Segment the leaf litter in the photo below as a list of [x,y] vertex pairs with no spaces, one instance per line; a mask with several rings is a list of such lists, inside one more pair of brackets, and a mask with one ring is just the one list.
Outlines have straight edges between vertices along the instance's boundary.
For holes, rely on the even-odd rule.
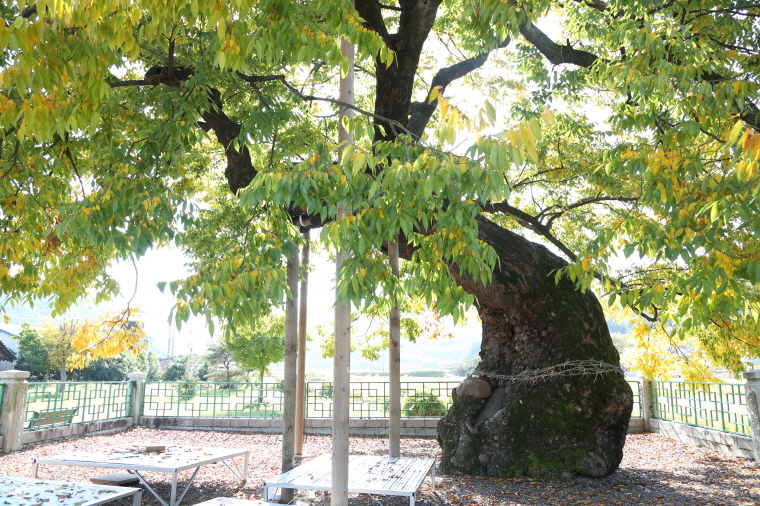
[[[431,490],[429,479],[424,480],[417,498],[418,505],[455,506],[617,506],[640,505],[665,506],[760,506],[760,469],[750,460],[667,438],[657,434],[629,434],[620,467],[613,475],[603,478],[576,477],[563,482],[553,482],[521,477],[508,479],[436,474],[436,493]],[[118,432],[28,445],[24,450],[0,456],[0,475],[31,477],[33,458],[85,451],[98,451],[105,447],[140,445],[148,441],[162,444],[198,447],[241,448],[250,450],[248,481],[244,486],[223,463],[204,465],[182,501],[181,506],[191,506],[216,497],[232,497],[244,499],[262,499],[264,479],[280,474],[281,456],[281,435],[216,431],[174,430],[137,427]],[[435,438],[401,438],[401,454],[410,457],[433,457],[440,461],[441,452]],[[388,452],[387,438],[356,435],[349,440],[351,454],[382,455]],[[405,506],[410,503],[406,497],[351,494],[349,506]],[[89,478],[109,473],[108,469],[64,467],[55,475],[55,480],[89,483]],[[325,435],[306,435],[303,460],[330,452],[330,437]],[[164,473],[146,473],[146,479],[165,499],[170,495],[171,475]],[[329,506],[329,493],[297,491],[298,503]],[[143,506],[156,506],[160,504],[141,484],[143,491]],[[48,477],[54,466],[40,466],[40,478]],[[193,472],[187,471],[180,474],[180,490]],[[129,506],[131,501],[114,502],[112,506]]]

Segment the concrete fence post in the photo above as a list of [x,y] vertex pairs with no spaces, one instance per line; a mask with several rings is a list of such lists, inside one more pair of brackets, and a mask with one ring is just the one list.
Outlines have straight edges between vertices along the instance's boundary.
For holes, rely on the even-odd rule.
[[758,400],[760,397],[760,370],[754,370],[741,373],[743,377],[746,381],[745,385],[746,405],[748,413],[752,435],[752,444],[755,458],[755,462],[760,462],[760,410],[758,406]]
[[21,450],[23,445],[23,434],[28,388],[28,384],[26,380],[31,373],[27,371],[8,370],[0,372],[0,383],[4,384],[2,408],[0,419],[0,434],[3,438],[2,447],[4,453]]
[[135,426],[139,426],[141,422],[141,417],[143,413],[143,397],[145,381],[147,377],[147,373],[139,372],[132,372],[127,375],[128,379],[132,382],[132,411],[133,423]]
[[640,394],[641,414],[643,421],[643,431],[647,433],[651,431],[651,421],[653,409],[652,407],[651,380],[650,378],[642,378],[640,381],[641,387]]

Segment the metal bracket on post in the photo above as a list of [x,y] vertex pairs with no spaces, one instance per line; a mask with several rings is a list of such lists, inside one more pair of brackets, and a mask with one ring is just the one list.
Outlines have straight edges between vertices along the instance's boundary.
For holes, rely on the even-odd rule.
[[758,405],[758,400],[760,397],[760,370],[742,372],[742,377],[746,380],[745,387],[746,401],[746,405],[748,413],[752,435],[752,442],[755,458],[755,463],[760,462],[760,409]]

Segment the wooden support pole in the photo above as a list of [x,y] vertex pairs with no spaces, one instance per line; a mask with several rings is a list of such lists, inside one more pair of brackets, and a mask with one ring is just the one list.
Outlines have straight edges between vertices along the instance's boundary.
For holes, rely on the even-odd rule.
[[[308,270],[304,269],[302,275],[299,295],[300,299],[300,307],[298,323],[298,346],[297,369],[296,411],[295,430],[295,456],[300,458],[303,454],[303,449],[305,414],[305,389],[306,385],[305,376],[305,356],[306,338],[308,279]],[[301,265],[306,268],[309,266],[310,233],[308,229],[303,233],[304,243],[302,250]]]
[[[286,309],[284,375],[282,457],[282,473],[287,472],[295,467],[295,436],[296,392],[296,373],[298,330],[298,251],[297,247],[287,262],[287,282],[291,295],[286,302]],[[282,489],[282,502],[289,503],[293,498],[293,489]]]
[[[349,436],[350,432],[349,419],[350,360],[350,338],[351,322],[350,305],[337,300],[337,285],[340,281],[342,264],[346,257],[346,251],[339,247],[336,262],[336,290],[334,346],[333,397],[332,443],[331,492],[331,506],[348,506],[348,480]],[[341,39],[341,50],[343,57],[347,58],[349,70],[347,76],[340,79],[340,101],[353,105],[354,95],[354,48],[348,40]],[[338,140],[344,147],[353,143],[353,136],[344,129],[340,120],[343,116],[353,117],[353,110],[345,109],[340,112],[338,126],[339,124]],[[337,221],[347,213],[345,202],[337,205]]]
[[[389,315],[389,443],[389,454],[390,458],[400,457],[400,419],[401,415],[400,396],[400,317],[399,302],[396,293],[393,293],[394,302]],[[388,243],[388,255],[392,273],[398,280],[399,274],[399,251],[397,242]]]

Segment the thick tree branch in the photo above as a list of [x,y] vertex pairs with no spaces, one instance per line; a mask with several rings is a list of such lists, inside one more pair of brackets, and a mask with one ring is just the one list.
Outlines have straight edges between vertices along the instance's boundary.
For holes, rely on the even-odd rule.
[[597,56],[588,52],[574,49],[569,45],[560,45],[551,40],[551,39],[533,24],[523,23],[520,27],[520,33],[544,55],[552,64],[557,65],[566,63],[572,64],[586,68],[591,66],[598,58]]
[[22,18],[26,18],[27,19],[36,14],[37,12],[37,5],[36,3],[23,9],[20,15]]
[[538,218],[512,206],[505,202],[498,203],[490,203],[483,206],[483,211],[487,213],[495,213],[497,212],[510,214],[515,217],[520,225],[540,235],[548,240],[570,259],[574,262],[577,260],[577,255],[573,252],[551,233],[550,229],[540,222]]
[[436,18],[438,8],[442,0],[413,0],[411,1],[401,1],[400,3],[402,10],[399,23],[398,40],[398,44],[408,48],[417,48],[421,48],[427,38],[430,31]]
[[355,0],[355,7],[360,16],[364,19],[364,26],[369,29],[375,31],[383,40],[387,44],[389,44],[390,40],[389,34],[382,15],[381,9],[384,7],[376,0]]
[[[591,53],[573,48],[569,45],[558,45],[533,24],[524,23],[520,28],[520,33],[544,55],[552,64],[557,65],[566,63],[588,68],[599,58]],[[738,112],[740,118],[748,124],[755,130],[760,132],[760,109],[753,101],[747,100],[747,105],[744,111]],[[721,75],[712,72],[701,75],[703,80],[710,83],[724,82],[731,79]]]
[[149,82],[143,79],[144,80],[131,80],[119,81],[108,83],[111,88],[125,87],[134,86],[141,86],[152,85]]
[[607,7],[607,3],[601,0],[575,0],[576,2],[598,10],[603,12]]
[[235,193],[249,184],[255,176],[257,172],[251,161],[249,150],[244,143],[240,142],[237,150],[234,145],[240,134],[241,126],[232,120],[224,113],[221,98],[221,93],[215,89],[210,89],[208,93],[211,103],[211,107],[202,113],[203,122],[199,122],[199,127],[206,131],[213,130],[220,144],[224,147],[227,164],[225,175],[231,191]]
[[383,9],[397,11],[401,12],[401,8],[399,7],[392,6],[390,5],[380,4],[380,8]]
[[[486,61],[491,52],[485,52],[476,56],[455,64],[449,67],[440,69],[434,77],[429,89],[428,94],[435,88],[441,86],[439,93],[443,93],[449,84],[481,67]],[[422,135],[432,115],[437,107],[437,100],[430,101],[426,100],[422,102],[413,102],[411,107],[409,124],[408,128],[414,138],[419,139]],[[507,38],[498,48],[506,47],[509,43],[511,39]]]

